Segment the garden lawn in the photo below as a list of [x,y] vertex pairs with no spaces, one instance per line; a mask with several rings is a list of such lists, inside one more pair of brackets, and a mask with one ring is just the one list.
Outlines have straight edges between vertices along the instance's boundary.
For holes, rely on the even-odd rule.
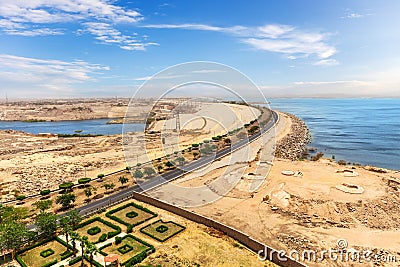
[[[150,219],[151,218],[155,217],[154,215],[139,209],[133,206],[129,206],[125,208],[112,214],[113,215],[119,218],[129,224],[134,225],[138,224],[138,223],[146,221]],[[138,215],[132,218],[128,217],[127,214],[131,212],[133,212],[137,214]]]
[[[116,230],[110,227],[99,221],[95,221],[93,222],[80,228],[76,229],[76,232],[79,233],[80,236],[87,236],[89,241],[95,243],[93,242],[97,242],[100,236],[105,233],[106,235],[108,232],[112,232],[116,231]],[[88,230],[94,227],[97,226],[99,227],[101,231],[98,233],[94,235],[92,235],[88,234]]]
[[[164,222],[160,220],[157,221],[140,229],[140,233],[141,232],[161,242],[163,242],[182,231],[186,228],[176,223],[170,221],[168,222]],[[158,229],[159,231],[156,230]]]
[[[65,252],[66,252],[67,248],[56,240],[53,240],[37,247],[31,249],[20,254],[19,255],[28,267],[40,267],[45,264],[46,264],[55,260],[61,261],[61,254]],[[52,249],[55,253],[47,257],[43,257],[39,254],[43,251],[47,250],[48,249]]]
[[[102,251],[108,254],[118,254],[119,256],[119,262],[122,263],[130,259],[136,255],[150,248],[146,245],[136,240],[129,236],[128,236],[124,238],[123,238],[120,244],[116,245],[114,243],[110,246],[104,248]],[[127,244],[133,248],[133,249],[128,252],[124,254],[122,254],[119,250],[118,252],[118,248],[122,247]]]

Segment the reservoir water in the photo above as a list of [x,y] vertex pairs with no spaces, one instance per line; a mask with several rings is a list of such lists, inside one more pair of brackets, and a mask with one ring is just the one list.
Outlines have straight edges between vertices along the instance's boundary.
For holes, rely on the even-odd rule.
[[[82,131],[78,134],[100,134],[105,135],[122,134],[122,124],[106,124],[111,119],[95,119],[93,120],[69,121],[45,122],[28,122],[6,121],[0,121],[0,129],[4,130],[7,129],[11,129],[35,134],[42,133],[71,134],[75,134],[75,131]],[[129,129],[133,131],[144,131],[144,124],[129,124]]]

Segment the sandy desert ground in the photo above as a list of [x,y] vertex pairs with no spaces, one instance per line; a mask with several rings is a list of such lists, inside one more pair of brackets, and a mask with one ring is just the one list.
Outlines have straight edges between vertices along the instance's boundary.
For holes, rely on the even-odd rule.
[[[400,250],[399,226],[400,222],[399,202],[400,172],[365,166],[343,166],[328,159],[321,159],[316,161],[275,158],[272,165],[263,164],[268,173],[266,180],[257,188],[251,185],[255,183],[253,175],[262,170],[259,160],[272,155],[271,146],[278,142],[277,149],[291,150],[294,154],[304,145],[293,139],[301,135],[305,138],[304,126],[290,116],[281,114],[279,123],[275,129],[275,140],[253,142],[247,149],[246,153],[237,152],[237,158],[233,155],[215,162],[205,169],[186,176],[174,182],[177,186],[190,188],[202,186],[208,187],[225,172],[225,167],[244,169],[243,173],[234,179],[234,188],[214,202],[208,205],[189,208],[198,213],[215,219],[249,234],[253,237],[277,249],[292,250],[314,249],[318,251],[336,247],[337,240],[345,239],[351,248],[372,250],[377,253],[397,255]],[[50,187],[67,180],[75,180],[83,176],[86,168],[86,176],[95,176],[99,173],[108,173],[126,166],[121,145],[122,136],[96,137],[76,139],[53,140],[11,131],[1,131],[0,175],[3,198],[15,189],[22,191],[31,186],[30,190],[38,190],[43,185]],[[360,194],[350,194],[336,189],[344,184],[356,185],[364,191]],[[323,266],[349,266],[349,262],[338,262],[326,261]],[[350,263],[354,266],[362,266],[391,265],[382,263]],[[283,175],[282,171],[302,172],[302,175]],[[162,194],[169,191],[167,186],[155,191]],[[240,154],[247,154],[246,163],[241,162]],[[351,172],[357,172],[357,176],[344,175]],[[288,146],[290,142],[295,143],[294,147]],[[186,198],[177,194],[173,197]],[[313,267],[313,262],[305,262]],[[336,172],[345,169],[349,172]]]

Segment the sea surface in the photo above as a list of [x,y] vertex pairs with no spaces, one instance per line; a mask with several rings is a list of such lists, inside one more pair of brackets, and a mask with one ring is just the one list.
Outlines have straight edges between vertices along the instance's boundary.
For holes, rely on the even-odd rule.
[[[42,133],[72,134],[78,133],[75,131],[82,131],[78,134],[99,134],[106,135],[121,134],[123,125],[121,124],[106,124],[111,119],[94,119],[92,120],[70,121],[44,122],[36,122],[0,121],[0,129],[4,130],[7,129],[11,129],[35,134]],[[144,131],[144,124],[129,124],[129,129],[133,131]]]
[[400,170],[400,99],[270,99],[270,106],[275,109],[291,113],[296,115],[305,121],[311,132],[312,136],[312,141],[309,147],[315,147],[326,156],[330,157],[334,154],[336,160],[344,159],[348,162],[377,166],[396,170]]

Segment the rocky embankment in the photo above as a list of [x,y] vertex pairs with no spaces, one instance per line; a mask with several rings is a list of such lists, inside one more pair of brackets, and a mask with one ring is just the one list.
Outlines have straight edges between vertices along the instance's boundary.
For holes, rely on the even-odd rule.
[[301,157],[307,150],[307,144],[311,141],[311,137],[308,129],[305,123],[299,118],[294,115],[288,113],[284,113],[292,120],[291,132],[278,142],[276,147],[275,154],[276,157],[285,159],[296,160]]

